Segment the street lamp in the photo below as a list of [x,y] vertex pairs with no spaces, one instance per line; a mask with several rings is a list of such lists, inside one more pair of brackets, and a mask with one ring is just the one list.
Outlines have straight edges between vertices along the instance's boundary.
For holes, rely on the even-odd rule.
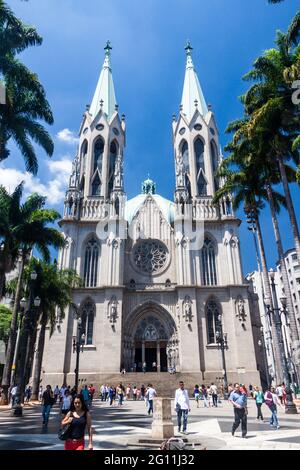
[[223,333],[222,319],[222,315],[219,315],[218,318],[219,326],[218,324],[219,329],[216,332],[216,341],[218,345],[221,349],[222,355],[222,365],[223,369],[224,385],[224,399],[228,399],[228,384],[226,367],[225,354],[225,348],[226,350],[228,346],[227,339],[227,333]]
[[[17,382],[16,405],[14,409],[13,416],[22,416],[23,412],[22,404],[24,400],[24,396],[26,375],[26,362],[28,339],[30,333],[31,317],[33,314],[33,308],[40,306],[40,300],[37,296],[34,300],[34,284],[37,278],[37,274],[34,270],[30,275],[29,292],[29,300],[28,309],[25,311],[23,324],[21,327],[19,348],[20,352],[19,354],[20,358],[19,362],[17,366]],[[21,307],[25,308],[27,302],[25,298],[22,298],[20,302]]]
[[282,296],[280,300],[283,308],[279,308],[278,303],[275,284],[275,272],[272,270],[270,270],[271,288],[272,289],[273,303],[274,306],[272,310],[270,306],[271,305],[267,305],[268,314],[272,314],[273,317],[277,335],[280,353],[280,356],[282,367],[286,392],[286,398],[285,413],[290,414],[297,414],[297,409],[293,400],[289,373],[286,355],[285,353],[283,336],[282,331],[282,326],[281,313],[287,314],[286,306],[287,304],[285,296]]
[[76,367],[74,373],[75,371],[75,387],[76,393],[78,393],[79,371],[79,367],[80,349],[83,353],[83,346],[85,343],[85,335],[83,332],[83,328],[82,321],[81,317],[78,317],[77,322],[77,335],[73,337],[73,353],[77,352],[76,353]]
[[266,373],[267,388],[269,391],[270,383],[271,385],[269,369],[268,364],[267,358],[265,341],[264,336],[264,329],[262,325],[260,328],[261,335],[261,339],[258,340],[258,345],[262,352],[262,353],[264,360],[265,373]]

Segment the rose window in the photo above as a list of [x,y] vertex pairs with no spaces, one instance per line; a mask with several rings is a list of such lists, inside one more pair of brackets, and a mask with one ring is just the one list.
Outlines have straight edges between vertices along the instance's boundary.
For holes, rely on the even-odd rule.
[[168,253],[167,248],[161,243],[157,241],[146,241],[136,246],[134,250],[133,257],[134,262],[136,266],[139,270],[150,274],[158,272],[165,267],[167,261]]

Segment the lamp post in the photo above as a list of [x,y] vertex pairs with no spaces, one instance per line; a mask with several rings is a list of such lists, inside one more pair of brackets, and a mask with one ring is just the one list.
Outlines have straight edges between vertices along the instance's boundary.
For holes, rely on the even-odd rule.
[[[26,375],[26,362],[28,339],[30,333],[31,323],[31,317],[33,314],[33,307],[39,307],[41,301],[38,297],[34,298],[34,285],[37,278],[37,274],[34,270],[30,275],[29,296],[29,301],[28,308],[25,312],[23,322],[20,333],[19,348],[19,353],[20,359],[17,365],[17,383],[16,406],[14,409],[13,414],[15,416],[22,416],[23,412],[22,404],[24,400],[24,396]],[[26,304],[25,299],[21,299],[24,307]]]
[[85,343],[85,335],[82,331],[83,329],[81,316],[77,320],[77,335],[73,337],[73,353],[76,353],[76,357],[75,376],[75,387],[76,393],[78,393],[79,371],[79,367],[80,351],[81,349],[83,353],[83,346]]
[[222,355],[223,379],[224,377],[224,399],[228,399],[228,384],[226,367],[225,352],[225,348],[226,350],[228,346],[227,339],[227,333],[223,333],[222,319],[222,315],[219,315],[218,318],[219,323],[218,328],[219,328],[216,332],[216,339],[217,343],[221,349]]
[[273,309],[267,304],[268,313],[273,315],[279,346],[280,354],[285,386],[286,390],[286,398],[285,413],[290,414],[297,414],[297,409],[293,400],[290,380],[287,360],[284,347],[284,343],[282,329],[282,324],[281,315],[282,313],[286,314],[286,306],[287,304],[285,296],[282,296],[280,300],[283,308],[279,308],[278,303],[276,291],[275,280],[275,272],[272,270],[270,270],[271,287],[272,291],[273,301]]
[[261,334],[261,339],[258,340],[258,346],[261,348],[264,360],[264,365],[266,374],[267,388],[269,390],[271,383],[269,370],[267,358],[265,341],[264,338],[264,328],[262,327],[260,328]]

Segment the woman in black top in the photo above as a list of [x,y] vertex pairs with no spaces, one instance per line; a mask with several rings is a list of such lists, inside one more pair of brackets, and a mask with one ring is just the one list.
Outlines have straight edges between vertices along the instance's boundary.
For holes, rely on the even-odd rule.
[[65,442],[65,450],[84,450],[84,438],[86,426],[88,428],[89,440],[89,444],[88,446],[89,450],[93,450],[92,435],[92,422],[90,413],[86,405],[82,394],[77,394],[73,399],[70,410],[66,416],[61,422],[62,426],[71,423],[71,426],[69,438]]

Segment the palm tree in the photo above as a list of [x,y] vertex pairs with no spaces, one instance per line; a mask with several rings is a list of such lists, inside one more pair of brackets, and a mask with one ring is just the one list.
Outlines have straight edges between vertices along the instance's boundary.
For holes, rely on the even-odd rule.
[[50,246],[57,248],[64,245],[64,236],[56,229],[48,226],[49,223],[53,223],[59,219],[60,215],[54,210],[44,208],[46,198],[35,193],[28,197],[24,204],[21,203],[23,184],[22,182],[14,192],[12,198],[2,186],[0,193],[0,202],[2,197],[8,206],[6,209],[6,218],[7,224],[5,228],[0,226],[0,238],[3,251],[9,253],[9,248],[13,246],[13,254],[18,253],[20,261],[18,279],[14,304],[9,338],[7,350],[7,357],[2,380],[5,396],[7,399],[7,392],[10,382],[10,375],[13,359],[16,340],[17,324],[21,290],[23,282],[23,277],[24,267],[34,248],[38,249],[46,261],[50,262]]
[[34,259],[30,262],[30,269],[34,269],[37,273],[37,284],[34,295],[38,295],[41,300],[39,311],[39,322],[40,328],[35,359],[35,364],[33,374],[33,398],[37,398],[39,389],[42,363],[47,325],[50,327],[50,337],[54,331],[58,312],[60,317],[63,318],[65,313],[66,308],[70,306],[71,302],[71,294],[72,288],[81,285],[81,280],[73,270],[67,269],[59,270],[56,264],[50,264]]
[[[243,202],[245,212],[251,211],[255,221],[260,257],[262,268],[263,282],[265,294],[265,300],[273,310],[273,303],[264,245],[260,222],[260,212],[265,208],[265,203],[268,199],[268,195],[264,185],[264,175],[258,171],[257,166],[251,162],[247,162],[247,153],[250,150],[239,145],[235,146],[229,144],[225,149],[233,151],[230,157],[224,160],[219,168],[218,175],[225,180],[225,184],[218,190],[213,201],[217,202],[221,200],[229,194],[233,196],[233,206],[234,210],[238,209]],[[276,381],[278,383],[282,382],[283,376],[279,345],[274,322],[270,325],[272,333],[273,343],[271,344],[274,354]],[[285,204],[285,200],[280,193],[274,192],[274,198],[277,205]],[[238,127],[237,122],[231,124],[227,130],[230,131]],[[230,169],[234,165],[234,170]]]
[[300,127],[300,106],[293,103],[291,98],[292,82],[300,76],[300,49],[298,42],[300,31],[300,10],[293,19],[286,34],[278,32],[276,42],[277,48],[266,51],[263,56],[255,61],[253,70],[248,73],[244,78],[251,79],[256,82],[243,97],[246,111],[250,118],[247,124],[247,131],[249,136],[261,133],[262,140],[267,141],[270,149],[270,164],[278,165],[284,190],[298,260],[300,263],[300,235],[294,207],[290,192],[289,183],[285,168],[284,162],[291,160],[298,166],[300,159],[298,148]]
[[53,116],[43,88],[38,79],[37,75],[33,73],[14,56],[30,46],[42,44],[42,39],[34,28],[26,26],[16,18],[10,9],[4,2],[0,0],[0,75],[3,76],[6,94],[6,104],[0,104],[0,162],[9,156],[9,151],[7,147],[8,141],[12,138],[20,149],[25,161],[26,169],[36,175],[38,167],[36,153],[31,140],[39,144],[50,157],[53,153],[53,143],[49,134],[37,120],[43,120],[49,124],[53,124]]

